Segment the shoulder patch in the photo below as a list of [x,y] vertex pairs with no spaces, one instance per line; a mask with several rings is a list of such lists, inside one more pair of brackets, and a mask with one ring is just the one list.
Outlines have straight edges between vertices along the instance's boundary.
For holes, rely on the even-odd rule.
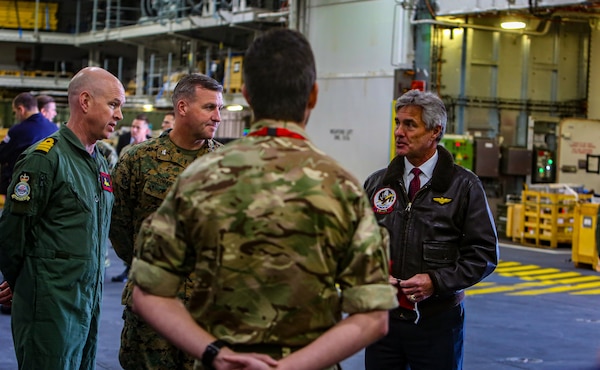
[[372,202],[374,206],[374,211],[378,214],[388,214],[392,212],[397,199],[396,193],[392,188],[386,187],[377,191],[373,197],[373,201]]
[[46,139],[39,143],[35,149],[36,152],[48,153],[53,146],[54,146],[56,142],[56,138],[46,138]]
[[30,196],[31,189],[29,183],[30,178],[28,174],[23,171],[19,176],[19,182],[15,185],[13,194],[10,197],[16,201],[23,202],[29,201],[31,199]]
[[434,200],[432,201],[439,203],[441,205],[443,205],[451,202],[452,200],[453,199],[442,197],[437,197],[432,199]]

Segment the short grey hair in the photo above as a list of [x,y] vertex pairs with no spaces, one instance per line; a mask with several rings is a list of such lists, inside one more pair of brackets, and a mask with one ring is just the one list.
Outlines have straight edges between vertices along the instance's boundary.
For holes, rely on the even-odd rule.
[[437,95],[430,92],[423,92],[419,90],[410,90],[398,98],[395,105],[395,111],[407,106],[418,106],[422,108],[422,119],[428,130],[432,130],[439,125],[442,129],[440,134],[437,138],[438,143],[443,136],[446,130],[447,118],[447,114],[445,106],[442,100]]

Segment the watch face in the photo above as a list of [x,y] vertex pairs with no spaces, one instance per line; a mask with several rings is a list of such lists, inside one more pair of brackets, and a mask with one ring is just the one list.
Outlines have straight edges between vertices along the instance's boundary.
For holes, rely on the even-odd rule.
[[221,348],[227,344],[227,343],[221,340],[216,341],[208,345],[203,353],[201,361],[204,367],[208,370],[214,370],[213,363],[215,358],[218,354]]

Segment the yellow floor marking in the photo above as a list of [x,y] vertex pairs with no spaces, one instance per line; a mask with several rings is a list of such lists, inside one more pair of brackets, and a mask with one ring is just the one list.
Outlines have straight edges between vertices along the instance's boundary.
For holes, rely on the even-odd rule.
[[537,276],[532,279],[549,280],[553,280],[557,279],[573,277],[577,276],[581,276],[581,274],[576,272],[561,272],[563,273],[549,274],[550,275]]
[[541,268],[539,267],[541,266],[531,265],[519,265],[521,266],[509,267],[505,268],[497,267],[495,271],[498,273],[507,273],[516,271],[533,270]]
[[590,283],[567,286],[559,286],[546,289],[536,290],[532,290],[510,293],[507,295],[537,295],[553,293],[570,292],[568,291],[582,290],[588,288],[595,288],[600,287],[600,281]]
[[484,294],[499,293],[517,290],[522,289],[535,287],[539,287],[551,285],[545,282],[533,282],[529,283],[523,283],[512,285],[505,285],[488,288],[475,289],[475,287],[466,290],[466,295],[475,295]]
[[561,271],[558,269],[552,268],[548,268],[544,269],[540,268],[541,269],[534,270],[520,271],[509,273],[503,273],[503,275],[510,277],[519,276],[517,277],[524,276],[541,275],[551,273],[557,273]]

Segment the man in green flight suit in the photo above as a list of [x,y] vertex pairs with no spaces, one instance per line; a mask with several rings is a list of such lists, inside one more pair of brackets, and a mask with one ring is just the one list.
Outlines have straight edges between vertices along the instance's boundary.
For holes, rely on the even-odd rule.
[[124,88],[117,78],[105,70],[95,67],[87,67],[78,72],[69,83],[68,90],[70,118],[57,132],[27,149],[17,162],[0,223],[0,268],[13,292],[12,329],[14,345],[20,370],[72,370],[95,369],[98,328],[103,289],[104,263],[113,198],[111,180],[106,161],[95,146],[97,140],[108,138],[122,118],[121,108],[125,102]]
[[[212,139],[221,121],[220,111],[223,107],[222,86],[212,78],[201,74],[190,74],[184,76],[175,87],[172,98],[176,121],[175,127],[162,133],[159,137],[139,143],[123,154],[119,160],[113,175],[115,202],[112,215],[110,238],[116,253],[127,264],[131,264],[136,236],[144,219],[159,207],[177,176],[197,158],[218,148],[222,145]],[[125,370],[158,369],[173,369],[184,370],[193,368],[194,358],[189,356],[166,340],[134,313],[131,310],[131,294],[133,286],[128,280],[123,292],[122,303],[125,307],[123,315],[124,320],[119,357],[120,364]],[[178,297],[186,304],[193,289],[194,274],[185,280],[178,293]]]
[[[387,333],[388,310],[397,307],[396,290],[388,284],[387,231],[379,227],[360,182],[334,160],[315,147],[307,137],[305,127],[318,95],[315,61],[308,41],[299,32],[282,28],[267,32],[253,41],[244,58],[244,95],[253,110],[255,120],[249,134],[194,162],[180,175],[158,210],[144,221],[136,242],[138,252],[133,261],[130,277],[134,284],[133,309],[165,337],[196,358],[196,369],[292,369],[336,369],[338,363]],[[187,308],[176,298],[179,285],[192,271],[196,272],[193,292]]]

